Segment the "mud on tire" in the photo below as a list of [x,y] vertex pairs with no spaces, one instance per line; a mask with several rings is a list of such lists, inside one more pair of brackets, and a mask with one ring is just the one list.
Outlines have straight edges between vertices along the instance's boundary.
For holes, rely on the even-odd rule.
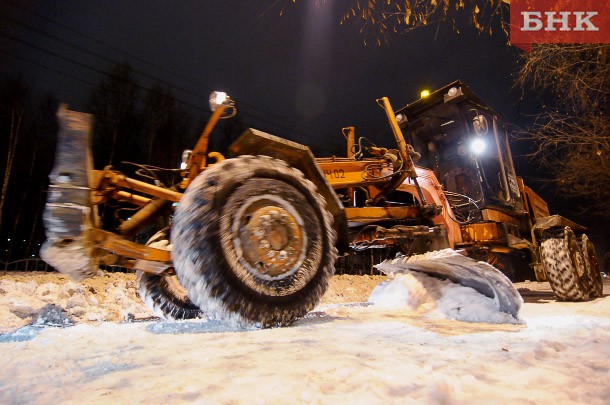
[[301,172],[282,161],[263,156],[243,156],[238,158],[225,160],[204,171],[187,189],[177,208],[172,229],[173,259],[180,282],[188,290],[189,296],[209,317],[229,319],[259,324],[264,327],[287,325],[297,320],[313,309],[327,288],[329,279],[334,271],[336,234],[332,226],[332,215],[327,211],[325,200],[317,192],[315,185],[304,177]]
[[542,258],[549,282],[558,299],[562,301],[585,301],[590,299],[590,288],[587,284],[587,270],[584,256],[582,252],[580,242],[574,234],[570,227],[551,229],[544,232],[541,247]]
[[[176,276],[171,274],[163,275],[159,275],[141,271],[137,271],[138,292],[142,300],[147,307],[154,315],[167,320],[181,320],[199,318],[203,316],[201,310],[189,300],[186,289],[181,286]],[[165,229],[158,232],[149,239],[147,246],[155,243],[157,248],[162,249],[169,244],[169,229]]]

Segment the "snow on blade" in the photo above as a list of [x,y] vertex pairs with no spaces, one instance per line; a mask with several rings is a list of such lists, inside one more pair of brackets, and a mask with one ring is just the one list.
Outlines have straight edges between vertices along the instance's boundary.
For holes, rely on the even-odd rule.
[[[387,260],[374,266],[392,279],[371,295],[370,301],[382,306],[402,304],[413,309],[424,302],[436,307],[441,313],[450,318],[471,322],[514,323],[520,320],[519,313],[523,300],[509,279],[493,266],[483,262],[477,262],[450,249],[443,250],[409,257],[401,256],[391,260]],[[426,277],[421,272],[437,278]]]

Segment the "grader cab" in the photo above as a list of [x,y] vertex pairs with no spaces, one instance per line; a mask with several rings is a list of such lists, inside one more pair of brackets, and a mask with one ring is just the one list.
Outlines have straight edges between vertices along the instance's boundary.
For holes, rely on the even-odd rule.
[[558,215],[550,215],[547,203],[518,177],[513,162],[507,130],[495,112],[462,82],[456,81],[398,110],[397,116],[402,128],[406,130],[409,142],[422,154],[418,164],[433,172],[440,182],[451,209],[443,214],[452,247],[463,250],[468,256],[493,264],[514,281],[530,280],[549,281],[558,298],[564,300],[586,300],[601,296],[602,290],[601,276],[593,245],[584,232],[586,228]]

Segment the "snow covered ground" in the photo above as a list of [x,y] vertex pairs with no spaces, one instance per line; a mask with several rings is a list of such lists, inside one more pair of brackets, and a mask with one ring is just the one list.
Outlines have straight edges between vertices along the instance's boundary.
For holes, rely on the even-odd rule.
[[[485,305],[485,298],[425,276],[405,275],[376,289],[371,300],[376,304],[364,303],[381,277],[336,276],[321,306],[292,327],[262,330],[232,329],[219,322],[167,322],[156,320],[132,323],[116,322],[123,318],[143,318],[148,315],[138,306],[131,278],[107,275],[91,285],[60,281],[0,276],[0,323],[4,332],[0,337],[0,403],[335,403],[467,403],[610,404],[610,295],[587,303],[556,303],[546,283],[521,283],[517,285],[525,300],[520,321],[504,317]],[[77,324],[66,328],[19,327],[21,322],[34,323],[41,306],[56,300]],[[458,321],[449,317],[482,321],[486,323]],[[605,293],[610,293],[610,280],[606,280]]]

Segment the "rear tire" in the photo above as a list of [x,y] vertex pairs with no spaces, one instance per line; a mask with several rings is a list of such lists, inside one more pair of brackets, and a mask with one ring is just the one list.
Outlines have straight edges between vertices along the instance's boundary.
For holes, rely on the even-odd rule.
[[[201,318],[203,315],[200,309],[189,300],[186,289],[180,284],[176,275],[170,274],[155,274],[142,271],[136,271],[138,284],[138,290],[140,297],[149,310],[156,316],[168,320],[181,320]],[[156,244],[155,248],[169,250],[166,248],[169,244],[169,229],[165,229],[158,232],[150,238],[146,245]]]
[[550,285],[559,300],[564,301],[585,301],[590,299],[590,289],[586,284],[587,274],[585,260],[579,241],[569,226],[564,228],[550,229],[544,232],[541,247],[542,258]]
[[584,233],[581,237],[581,247],[583,254],[583,256],[587,271],[584,281],[585,286],[590,292],[590,298],[592,299],[604,296],[603,295],[603,282],[599,265],[596,254],[595,248],[591,240]]
[[192,300],[210,317],[259,324],[264,327],[289,325],[313,309],[327,288],[329,279],[334,272],[336,233],[332,226],[332,215],[327,211],[325,200],[317,192],[315,185],[304,177],[301,172],[282,161],[263,156],[244,156],[225,160],[207,169],[190,184],[179,203],[172,228],[173,258],[177,274]]

